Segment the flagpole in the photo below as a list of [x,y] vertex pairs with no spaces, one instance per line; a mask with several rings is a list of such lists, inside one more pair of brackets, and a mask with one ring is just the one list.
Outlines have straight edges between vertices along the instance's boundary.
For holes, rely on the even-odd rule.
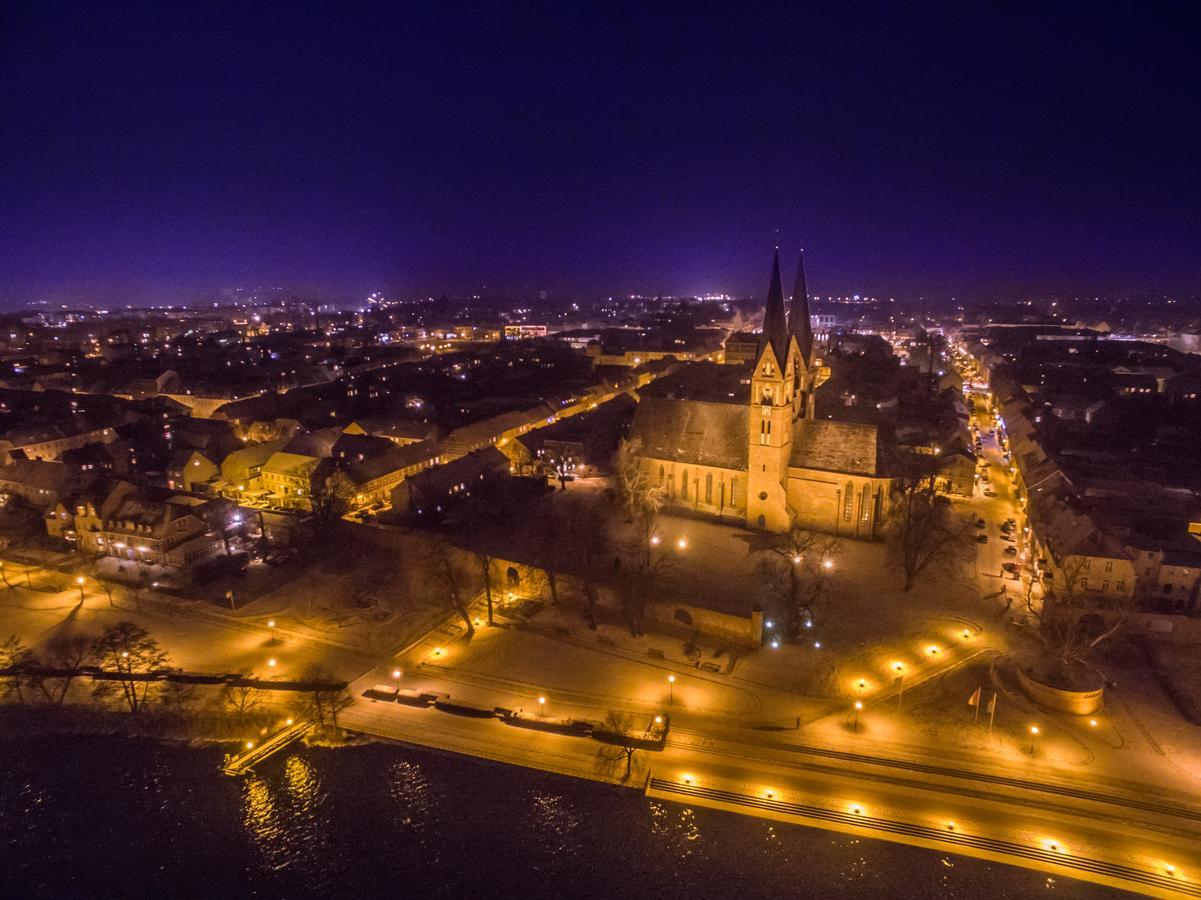
[[982,686],[977,688],[976,697],[976,702],[974,705],[974,724],[978,724],[979,711],[980,707],[980,702],[982,698]]
[[989,705],[990,714],[989,729],[990,735],[993,729],[993,724],[995,716],[995,710],[996,706],[997,694],[995,693]]

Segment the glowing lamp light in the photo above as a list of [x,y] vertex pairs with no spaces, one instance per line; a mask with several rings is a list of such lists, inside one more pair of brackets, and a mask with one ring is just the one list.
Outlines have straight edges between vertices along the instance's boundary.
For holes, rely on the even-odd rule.
[[855,701],[854,706],[855,710],[860,710],[864,707],[862,701]]
[[434,657],[440,657],[443,655],[444,651],[442,647],[435,647],[433,653]]
[[650,539],[650,544],[657,546],[660,542],[660,537],[657,535],[652,535]]
[[949,831],[956,831],[956,823],[953,821],[948,821],[946,826]]
[[772,649],[778,649],[780,645],[778,639],[773,639],[771,642]]
[[285,724],[289,726],[293,725],[294,724],[294,720],[290,717],[285,720]]
[[121,654],[122,659],[123,658],[128,658],[129,654],[127,651],[123,651]]
[[793,555],[792,560],[793,564],[800,564],[801,560],[801,556],[799,555]]
[[927,648],[927,653],[931,656],[936,656],[940,651],[938,646],[932,645]]
[[899,673],[903,671],[905,667],[903,663],[899,662],[894,662],[892,665],[893,670]]
[[833,561],[828,559],[823,561],[822,565],[824,569],[829,570],[833,568]]
[[672,684],[674,684],[677,678],[673,675],[668,675],[667,677],[667,681]]
[[1040,733],[1039,727],[1035,725],[1030,727],[1030,731],[1031,735],[1036,736]]
[[819,641],[815,641],[814,644],[815,649],[821,649],[822,645],[823,644]]
[[1090,719],[1089,722],[1090,727],[1094,727],[1093,728],[1097,727],[1098,723],[1096,719]]
[[538,696],[537,701],[540,705],[544,705],[547,699],[543,696]]
[[694,776],[690,774],[684,774],[681,779],[684,784],[690,785],[694,783]]
[[76,585],[81,585],[85,582],[83,576],[77,576],[75,580]]
[[765,627],[768,629],[772,629],[774,626],[773,620],[767,620],[765,623]]
[[663,717],[660,715],[656,715],[654,718],[654,724],[659,725],[663,723]]
[[402,674],[401,670],[397,669],[392,671],[392,677],[395,679],[400,679]]
[[850,812],[855,815],[863,815],[863,809],[860,805],[856,804],[850,807]]
[[774,793],[771,789],[765,790],[765,795],[766,799],[770,800],[774,799]]
[[687,545],[687,540],[682,537],[677,540],[677,545],[678,549],[682,550],[686,549]]
[[270,628],[274,628],[276,623],[274,619],[269,619],[266,625]]
[[861,678],[857,683],[857,687],[861,690],[865,688],[866,684],[865,680]]
[[966,639],[970,638],[970,633],[969,629],[964,629],[962,633],[963,638]]
[[253,741],[248,741],[244,743],[247,750],[251,749],[255,746],[254,745]]

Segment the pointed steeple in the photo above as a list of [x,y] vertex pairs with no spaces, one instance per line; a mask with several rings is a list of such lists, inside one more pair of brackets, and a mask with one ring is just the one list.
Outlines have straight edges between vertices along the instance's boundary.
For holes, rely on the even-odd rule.
[[763,325],[763,341],[760,346],[760,354],[768,341],[774,350],[778,365],[782,367],[786,364],[786,351],[788,340],[788,331],[782,289],[778,253],[778,249],[775,254]]
[[789,315],[788,331],[796,337],[804,362],[808,365],[813,344],[813,337],[805,277],[803,249],[799,258],[796,279],[793,291]]

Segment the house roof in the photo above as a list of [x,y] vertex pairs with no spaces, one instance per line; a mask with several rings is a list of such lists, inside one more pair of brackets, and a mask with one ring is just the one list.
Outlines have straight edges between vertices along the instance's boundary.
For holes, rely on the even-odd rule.
[[872,476],[879,475],[878,430],[876,425],[828,420],[803,420],[795,423],[790,467]]
[[747,469],[749,406],[693,400],[677,400],[649,396],[639,403],[631,431],[631,439],[638,442],[640,454],[647,457],[739,470]]
[[387,451],[360,461],[356,460],[351,462],[346,469],[348,475],[355,484],[363,484],[396,472],[429,462],[437,456],[440,451],[435,441],[423,441],[403,446],[391,445]]

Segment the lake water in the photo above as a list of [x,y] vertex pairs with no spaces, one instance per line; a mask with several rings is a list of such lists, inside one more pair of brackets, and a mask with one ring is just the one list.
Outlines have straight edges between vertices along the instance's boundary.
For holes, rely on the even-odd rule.
[[383,744],[333,750],[300,748],[269,761],[258,775],[236,781],[217,772],[222,753],[120,738],[57,738],[0,742],[0,897],[225,897],[380,896],[417,897],[667,897],[1026,898],[1039,894],[1070,898],[1114,897],[1117,892],[1062,878],[940,853],[645,799],[641,795],[535,772]]

